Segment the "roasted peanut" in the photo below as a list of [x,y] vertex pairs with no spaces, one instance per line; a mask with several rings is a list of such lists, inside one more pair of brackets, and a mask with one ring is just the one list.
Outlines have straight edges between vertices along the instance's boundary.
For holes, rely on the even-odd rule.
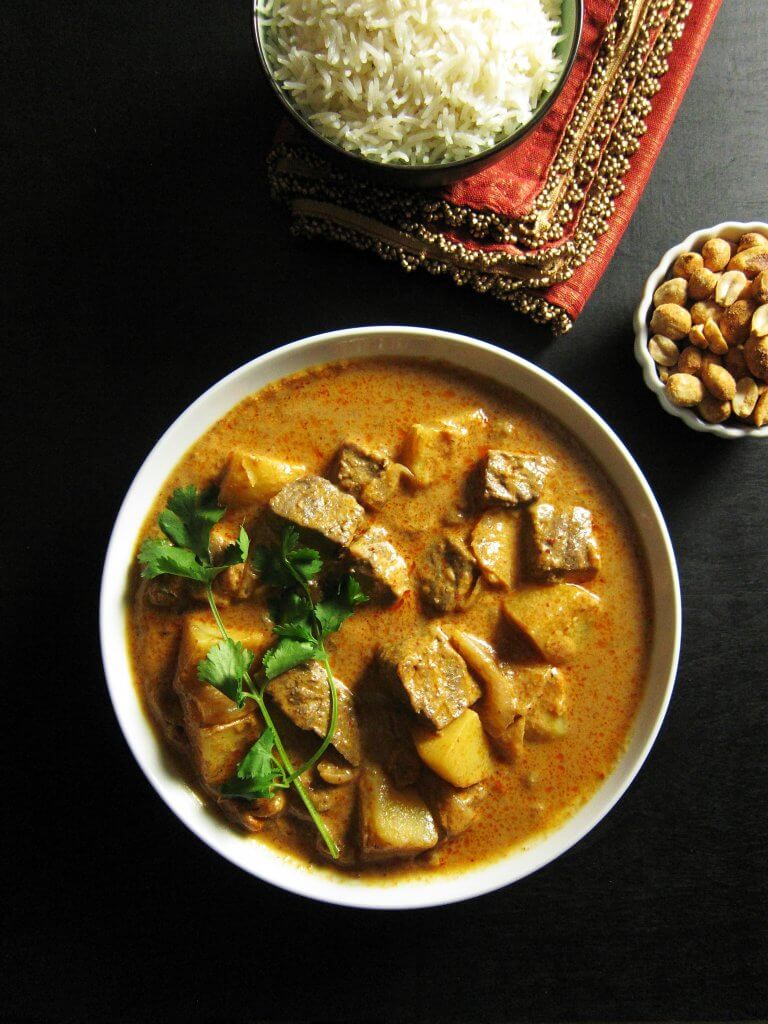
[[713,365],[722,366],[723,364],[721,356],[710,352],[709,350],[702,353],[702,368],[706,365]]
[[761,427],[768,424],[768,388],[760,394],[758,398],[752,413],[752,421],[755,426]]
[[705,349],[709,346],[704,331],[704,326],[701,324],[694,324],[691,328],[688,334],[688,339],[694,347]]
[[691,327],[691,315],[685,307],[671,303],[664,303],[656,308],[651,319],[650,325],[653,333],[663,335],[673,341],[679,341],[687,335]]
[[711,318],[703,325],[703,333],[709,350],[715,354],[720,355],[725,354],[728,350],[728,344],[723,335],[718,324]]
[[674,373],[668,379],[664,388],[671,402],[680,407],[693,407],[699,405],[704,398],[705,392],[703,384],[698,378],[686,373]]
[[683,306],[687,299],[687,290],[688,284],[685,278],[677,277],[664,282],[654,291],[653,302],[655,307],[667,303],[671,303]]
[[751,324],[751,333],[756,336],[761,338],[768,335],[768,303],[758,307],[753,314]]
[[751,299],[739,299],[727,308],[720,320],[719,325],[722,334],[729,346],[745,342],[749,336],[752,317],[756,307]]
[[753,278],[763,271],[768,269],[768,244],[761,244],[740,251],[730,260],[727,266],[727,270],[735,270],[743,272],[749,278]]
[[752,282],[751,289],[751,297],[760,304],[768,302],[768,271],[763,271],[756,276]]
[[719,320],[722,310],[715,301],[709,300],[704,300],[695,303],[690,310],[691,318],[693,324],[703,324],[709,319]]
[[695,376],[699,376],[702,366],[702,355],[698,348],[692,346],[688,346],[681,351],[677,366],[678,373],[679,372]]
[[741,419],[747,419],[751,416],[759,396],[758,387],[754,380],[750,377],[746,376],[737,381],[735,394],[732,400],[732,406],[734,414]]
[[723,364],[733,377],[738,380],[748,374],[748,369],[742,346],[737,346],[729,349],[723,358]]
[[716,425],[732,417],[761,426],[768,424],[768,233],[746,232],[736,243],[720,237],[709,238],[698,252],[684,252],[674,261],[671,279],[663,282],[654,291],[648,349],[669,400],[676,406],[695,409],[703,421]]
[[736,251],[741,252],[755,246],[768,246],[768,238],[762,234],[757,232],[747,232],[740,237],[738,242]]
[[266,818],[275,816],[281,814],[286,805],[286,797],[284,792],[278,791],[271,797],[261,797],[254,800],[249,811],[257,818]]
[[751,374],[763,381],[768,381],[768,338],[760,338],[753,336],[747,340],[744,346],[744,354],[747,366]]
[[706,395],[698,406],[697,410],[702,419],[709,423],[715,424],[724,422],[730,416],[732,409],[731,401],[717,399],[711,395]]
[[691,299],[696,300],[700,300],[708,298],[713,295],[720,276],[705,267],[701,267],[692,273],[688,282],[688,294]]
[[722,401],[730,401],[734,396],[736,388],[736,382],[730,373],[722,366],[709,362],[702,366],[701,377],[702,382],[711,395]]
[[660,334],[656,334],[650,340],[648,348],[651,356],[655,363],[665,367],[673,366],[677,363],[679,356],[679,350],[676,344],[670,339]]
[[691,252],[686,252],[678,256],[673,266],[673,271],[676,276],[689,279],[692,273],[703,266],[703,258],[699,253]]
[[738,270],[729,270],[721,275],[717,283],[715,290],[715,299],[718,304],[724,307],[728,307],[740,298],[748,284],[746,276],[744,273]]
[[733,253],[731,243],[722,238],[717,237],[707,240],[702,249],[702,255],[704,267],[716,273],[723,270],[731,258]]

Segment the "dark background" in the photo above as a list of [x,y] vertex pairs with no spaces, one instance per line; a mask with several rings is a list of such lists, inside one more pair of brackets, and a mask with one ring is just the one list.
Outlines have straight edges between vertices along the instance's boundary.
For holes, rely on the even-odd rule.
[[[727,0],[637,213],[589,307],[571,334],[556,341],[491,300],[327,243],[296,241],[265,190],[264,159],[278,119],[252,52],[246,2],[53,3],[3,4],[3,221],[2,438],[5,481],[3,694],[4,850],[0,1018],[4,1021],[267,1021],[753,1019],[768,1012],[766,973],[766,483],[768,443],[723,441],[692,432],[660,410],[633,361],[631,315],[645,277],[663,252],[690,231],[726,219],[768,219],[765,65],[768,25],[762,1]],[[686,623],[681,668],[669,715],[645,768],[609,819],[559,861],[519,884],[464,905],[411,913],[365,913],[319,906],[261,884],[216,857],[181,826],[154,795],[127,751],[107,699],[97,644],[97,587],[111,523],[132,476],[159,434],[205,387],[256,354],[297,337],[332,328],[377,323],[421,324],[472,334],[522,354],[561,377],[603,415],[633,451],[660,500],[678,553]]]

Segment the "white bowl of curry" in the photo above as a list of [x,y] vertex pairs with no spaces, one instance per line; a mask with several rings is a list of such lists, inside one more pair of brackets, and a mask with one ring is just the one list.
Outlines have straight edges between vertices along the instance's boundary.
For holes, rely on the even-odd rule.
[[164,434],[141,467],[121,506],[107,553],[101,592],[101,644],[108,686],[120,726],[145,775],[173,812],[212,849],[256,877],[313,899],[366,908],[410,908],[445,904],[498,889],[544,866],[575,844],[604,817],[630,784],[653,744],[671,696],[680,645],[680,593],[675,560],[661,512],[637,465],[610,428],[570,390],[534,365],[484,342],[428,329],[386,327],[343,330],[297,341],[251,361],[206,391]]

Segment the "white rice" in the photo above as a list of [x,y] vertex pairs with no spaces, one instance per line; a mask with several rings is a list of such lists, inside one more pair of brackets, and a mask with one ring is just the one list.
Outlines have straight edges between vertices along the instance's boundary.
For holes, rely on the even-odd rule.
[[541,97],[553,87],[563,66],[554,51],[558,40],[561,0],[259,0],[258,10],[263,22],[266,54],[275,78],[300,113],[316,130],[341,147],[382,163],[429,164],[455,161],[487,150],[530,119]]

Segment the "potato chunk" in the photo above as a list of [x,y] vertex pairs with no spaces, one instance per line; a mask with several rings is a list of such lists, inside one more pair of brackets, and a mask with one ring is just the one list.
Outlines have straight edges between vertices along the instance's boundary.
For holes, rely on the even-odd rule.
[[510,589],[517,579],[519,567],[520,530],[521,522],[519,515],[510,510],[489,510],[481,516],[472,533],[470,546],[485,579],[492,585]]
[[362,773],[359,784],[359,804],[361,852],[365,859],[373,859],[415,855],[436,845],[438,838],[437,828],[431,812],[416,790],[412,788],[398,790],[392,785],[382,768],[369,764]]
[[484,428],[487,424],[487,417],[481,408],[465,414],[461,414],[436,424],[414,424],[405,440],[400,456],[401,460],[412,473],[417,485],[423,487],[428,486],[446,473],[455,472],[455,468],[450,465],[460,444],[469,438],[471,429]]
[[[197,666],[206,656],[211,647],[221,640],[221,635],[210,613],[194,612],[186,615],[183,620],[177,666],[173,684],[181,703],[187,725],[194,724],[209,726],[224,724],[247,716],[249,708],[240,709],[227,697],[211,685],[199,679],[197,673]],[[254,628],[249,630],[230,628],[229,632],[232,638],[251,650],[258,658],[271,642],[271,634],[265,629]]]
[[209,786],[218,787],[227,780],[233,777],[240,762],[261,733],[261,727],[253,711],[246,707],[246,717],[220,725],[188,728],[188,733],[200,775]]
[[219,495],[221,504],[231,507],[242,507],[260,504],[268,502],[284,485],[307,474],[306,466],[292,464],[240,448],[235,448],[230,453],[228,464],[221,483]]
[[485,735],[480,718],[471,708],[437,733],[421,725],[414,728],[414,742],[419,755],[427,766],[444,780],[460,788],[465,788],[484,780],[493,770],[494,765],[490,747]]
[[535,706],[525,720],[526,724],[525,734],[526,739],[539,740],[548,740],[562,737],[567,730],[566,707],[566,690],[565,681],[562,673],[553,668],[549,672],[541,694]]
[[600,601],[597,596],[584,588],[574,584],[563,583],[544,587],[530,587],[510,595],[502,605],[504,615],[529,641],[544,660],[556,665],[566,662],[572,658],[583,638],[585,632],[598,610]]

